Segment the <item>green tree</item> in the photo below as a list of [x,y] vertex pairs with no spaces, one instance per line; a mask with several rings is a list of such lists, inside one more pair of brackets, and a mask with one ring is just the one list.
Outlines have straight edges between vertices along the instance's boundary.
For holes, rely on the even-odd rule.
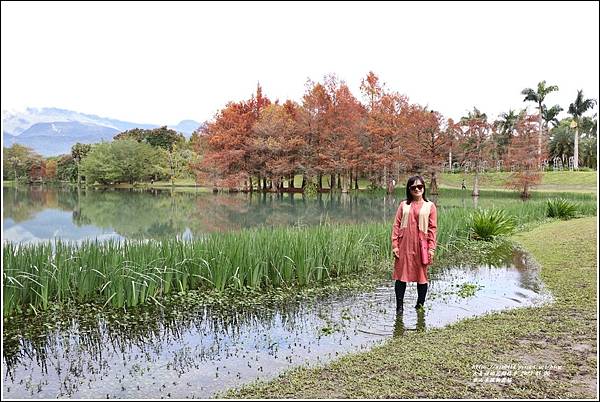
[[552,160],[557,157],[561,159],[565,166],[568,162],[568,157],[573,154],[574,140],[574,136],[569,126],[573,119],[568,118],[561,121],[558,126],[555,127],[550,130],[549,156]]
[[104,142],[95,145],[90,152],[81,163],[81,167],[82,173],[86,175],[86,182],[91,184],[95,182],[106,184],[125,181],[132,184],[136,181],[149,178],[153,175],[161,172],[164,168],[163,158],[161,156],[161,151],[154,148],[148,144],[142,143],[129,139],[119,140],[110,143]]
[[69,154],[60,156],[57,162],[57,176],[58,180],[73,182],[76,182],[78,177],[78,169],[75,160],[71,154]]
[[580,122],[582,117],[585,112],[591,109],[597,104],[597,100],[592,98],[584,99],[583,90],[578,90],[577,96],[575,101],[569,105],[568,113],[572,115],[574,120],[575,133],[574,144],[574,169],[578,169],[579,137],[579,128]]
[[71,151],[71,156],[72,156],[77,168],[77,185],[79,186],[81,183],[80,164],[83,158],[90,152],[91,148],[91,144],[84,144],[78,142],[72,146]]
[[597,166],[597,137],[588,137],[581,140],[579,152],[581,156],[582,164],[587,167],[592,168]]
[[543,119],[543,111],[545,107],[543,103],[547,95],[552,92],[560,90],[557,85],[546,86],[546,81],[544,80],[538,83],[537,91],[530,88],[526,88],[521,91],[521,94],[526,96],[523,101],[532,101],[538,104],[539,120],[539,127],[538,150],[538,156],[542,155],[541,145],[542,143],[543,127],[542,123]]
[[555,105],[549,109],[548,108],[544,106],[542,110],[542,117],[545,122],[545,127],[547,131],[549,129],[549,125],[551,122],[555,128],[559,123],[557,117],[560,112],[564,110],[559,105]]
[[113,137],[116,140],[130,139],[141,143],[144,142],[154,147],[161,148],[167,151],[165,156],[170,169],[171,182],[174,184],[174,179],[176,175],[176,170],[180,157],[176,154],[179,148],[185,147],[186,141],[183,135],[172,129],[168,129],[166,125],[158,128],[148,130],[136,128],[123,132]]
[[500,114],[499,118],[494,124],[498,132],[495,139],[498,152],[498,158],[504,158],[505,155],[512,138],[515,132],[517,121],[524,115],[525,109],[517,112],[509,108],[508,112]]

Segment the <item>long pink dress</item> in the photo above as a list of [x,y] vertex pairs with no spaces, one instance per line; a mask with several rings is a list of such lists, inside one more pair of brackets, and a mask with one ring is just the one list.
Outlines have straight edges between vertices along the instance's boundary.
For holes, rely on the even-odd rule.
[[394,257],[394,267],[392,279],[407,282],[428,283],[428,277],[427,266],[422,264],[420,253],[419,238],[427,239],[428,249],[435,249],[436,245],[437,217],[437,212],[435,204],[432,205],[430,211],[427,234],[419,231],[418,224],[418,215],[424,201],[416,202],[411,202],[410,214],[406,228],[400,228],[401,225],[404,201],[402,201],[397,211],[392,231],[392,249],[398,247],[400,258]]

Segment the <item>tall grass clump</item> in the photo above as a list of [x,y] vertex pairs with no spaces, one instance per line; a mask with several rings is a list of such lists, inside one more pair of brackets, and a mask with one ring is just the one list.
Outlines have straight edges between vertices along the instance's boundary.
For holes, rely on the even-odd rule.
[[484,240],[488,241],[498,236],[509,235],[513,232],[516,226],[515,219],[507,214],[504,210],[498,209],[484,209],[475,211],[471,216],[471,224],[470,237],[476,240]]
[[570,201],[560,198],[554,199],[547,200],[546,205],[546,216],[553,218],[558,218],[566,220],[576,217],[578,214],[578,208],[576,204]]
[[78,244],[63,242],[14,245],[8,242],[3,245],[4,271],[4,314],[22,311],[27,308],[46,309],[51,303],[67,301],[83,302],[94,301],[115,307],[132,306],[175,292],[184,292],[191,289],[259,288],[268,287],[306,286],[320,283],[335,277],[363,272],[388,255],[391,248],[388,228],[384,224],[326,225],[299,229],[281,228],[267,228],[209,235],[191,242],[175,239],[158,242],[110,241],[106,242],[88,241]]

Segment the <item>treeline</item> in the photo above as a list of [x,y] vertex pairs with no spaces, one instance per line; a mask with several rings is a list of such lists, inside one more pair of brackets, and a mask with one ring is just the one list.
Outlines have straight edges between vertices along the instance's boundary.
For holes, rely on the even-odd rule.
[[[346,84],[334,75],[326,76],[322,82],[308,81],[301,102],[270,100],[259,85],[250,99],[229,103],[187,140],[183,135],[165,127],[150,130],[132,129],[116,135],[113,142],[88,145],[76,143],[70,154],[45,159],[19,144],[4,149],[3,178],[33,182],[55,180],[104,184],[146,182],[159,180],[194,179],[198,184],[218,188],[283,191],[284,181],[293,188],[295,175],[303,176],[300,192],[309,184],[318,190],[325,186],[345,191],[358,187],[358,178],[367,178],[373,187],[384,187],[405,172],[425,174],[430,180],[430,188],[435,192],[437,185],[437,173],[443,170],[505,170],[513,173],[507,185],[519,189],[526,195],[529,188],[540,181],[540,170],[553,168],[559,162],[564,168],[597,167],[597,113],[592,117],[585,116],[596,104],[596,99],[586,99],[580,89],[574,102],[564,108],[559,105],[548,107],[545,103],[547,97],[559,88],[541,81],[535,89],[523,88],[524,102],[534,102],[538,113],[528,114],[525,109],[503,113],[494,121],[475,107],[457,121],[445,118],[439,112],[410,102],[406,96],[388,89],[372,71],[360,83],[360,100],[353,95]],[[572,116],[559,121],[557,115],[565,109]],[[477,174],[475,176],[474,195],[478,192]]]
[[194,179],[195,175],[190,165],[198,162],[199,156],[194,152],[192,144],[198,136],[193,134],[189,140],[175,131],[164,126],[156,129],[133,129],[120,133],[114,137],[114,141],[94,144],[84,144],[78,143],[73,146],[70,154],[47,158],[42,157],[26,147],[16,144],[9,148],[4,148],[3,172],[5,180],[13,180],[29,182],[51,182],[56,181],[93,184],[98,183],[104,185],[122,183],[148,182],[161,180]]
[[[419,172],[429,175],[435,190],[437,173],[445,167],[477,170],[496,169],[516,172],[509,185],[522,188],[524,192],[539,179],[539,173],[555,157],[572,156],[580,133],[585,146],[578,150],[584,165],[593,168],[596,163],[596,118],[586,117],[582,114],[595,106],[595,99],[584,99],[580,90],[575,102],[568,107],[573,117],[559,122],[556,117],[562,109],[558,104],[548,109],[544,103],[545,95],[559,88],[540,82],[537,90],[523,89],[524,101],[535,101],[538,106],[538,114],[527,114],[526,110],[504,112],[497,121],[490,121],[486,114],[475,108],[457,121],[445,118],[438,112],[410,102],[407,97],[385,87],[374,73],[370,72],[361,82],[361,102],[352,94],[347,85],[332,75],[326,76],[322,82],[308,82],[301,103],[272,101],[264,95],[260,86],[249,100],[228,103],[201,131],[196,151],[204,156],[202,162],[194,166],[200,180],[215,187],[244,187],[248,189],[283,189],[283,181],[298,175],[303,175],[302,187],[312,182],[322,189],[324,176],[332,188],[348,189],[357,186],[357,177],[367,177],[374,186],[383,186],[402,172]],[[565,131],[571,136],[575,145],[568,149],[565,145]],[[550,123],[556,127],[549,131]]]

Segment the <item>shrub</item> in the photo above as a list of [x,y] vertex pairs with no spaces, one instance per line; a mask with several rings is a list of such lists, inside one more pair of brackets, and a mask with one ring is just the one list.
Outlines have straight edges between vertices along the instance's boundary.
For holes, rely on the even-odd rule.
[[470,238],[478,240],[484,240],[488,241],[497,236],[508,235],[512,233],[516,225],[515,220],[504,211],[499,209],[491,209],[487,210],[479,210],[471,215]]
[[564,199],[561,198],[557,199],[547,200],[546,216],[553,218],[558,218],[566,220],[577,216],[577,211],[578,209],[576,204]]

